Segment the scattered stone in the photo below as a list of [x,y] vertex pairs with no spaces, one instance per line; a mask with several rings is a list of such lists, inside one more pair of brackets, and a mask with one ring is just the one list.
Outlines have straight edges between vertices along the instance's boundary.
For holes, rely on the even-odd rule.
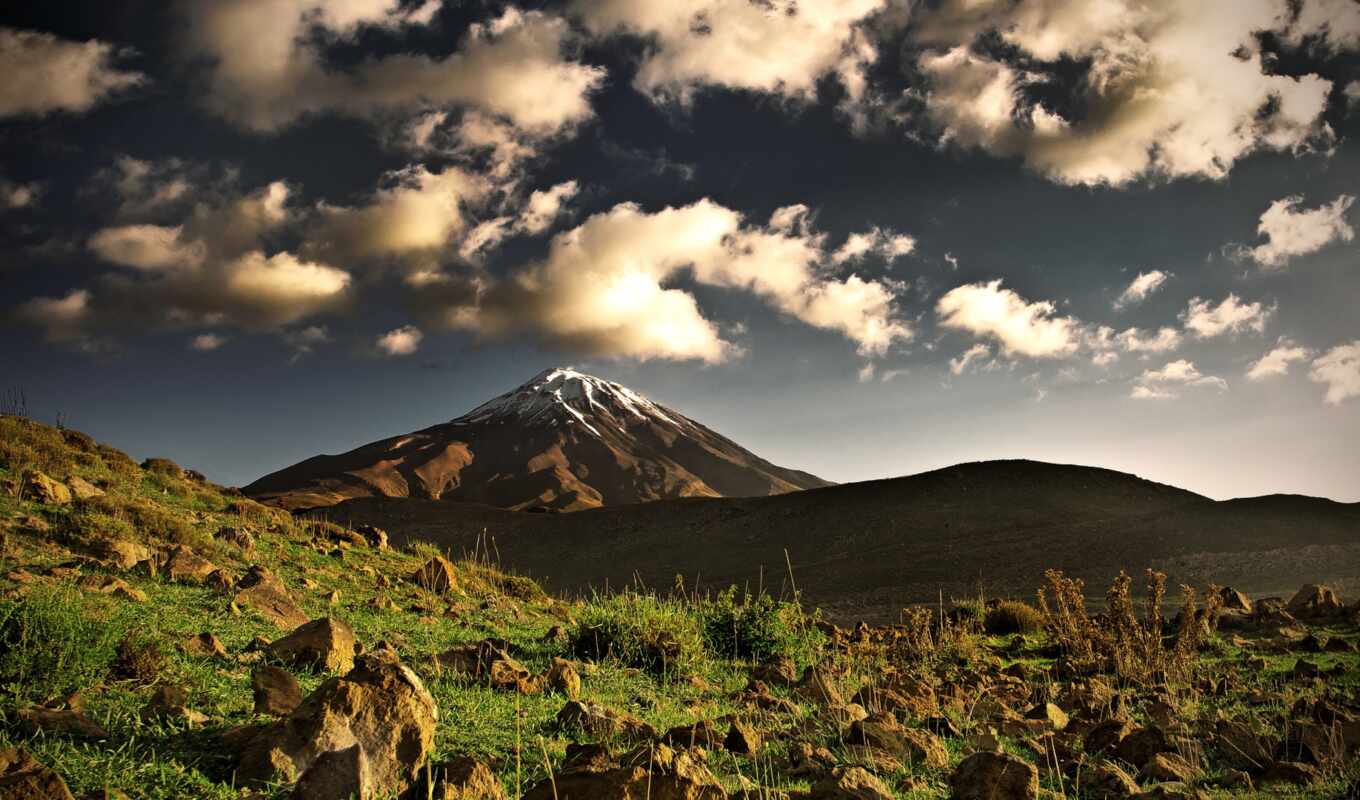
[[789,658],[785,656],[779,656],[756,667],[751,674],[756,679],[771,685],[782,686],[788,686],[794,684],[798,678],[796,664]]
[[760,749],[762,742],[760,734],[750,724],[737,720],[732,720],[727,734],[724,740],[724,748],[728,751],[739,755],[754,756]]
[[235,584],[238,591],[233,600],[233,605],[252,609],[280,628],[287,630],[295,628],[306,623],[308,618],[279,579],[263,567],[254,566]]
[[728,795],[710,771],[686,751],[677,752],[663,744],[638,749],[615,760],[602,747],[569,745],[563,769],[549,779],[539,782],[525,793],[523,800],[552,800],[574,798],[598,800],[631,800],[650,797],[654,800],[727,800]]
[[650,724],[629,714],[587,701],[574,700],[569,702],[557,713],[556,720],[561,727],[578,728],[596,737],[604,738],[617,735],[634,738],[656,738],[656,731]]
[[356,797],[360,800],[375,797],[364,753],[360,745],[356,743],[348,747],[322,752],[305,771],[293,789],[292,796],[295,800],[349,800]]
[[[108,739],[109,732],[77,710],[58,710],[35,706],[19,710],[18,715],[22,729],[32,736],[40,732],[80,738],[97,739]],[[0,797],[6,796],[0,791]]]
[[182,644],[184,651],[190,655],[202,657],[214,657],[225,658],[229,656],[225,647],[218,637],[210,632],[203,632],[187,638]]
[[148,721],[156,720],[182,722],[192,728],[208,722],[208,717],[187,707],[187,694],[184,689],[176,686],[163,685],[156,688],[147,704],[141,712],[142,719]]
[[148,601],[146,593],[132,586],[120,579],[109,576],[88,576],[80,580],[79,584],[82,588],[102,594],[106,594],[139,603]]
[[790,775],[796,777],[816,775],[821,775],[831,771],[836,763],[836,756],[826,747],[819,746],[815,747],[807,742],[800,742],[789,751]]
[[964,759],[955,770],[950,780],[954,800],[1038,800],[1038,770],[1034,765],[1009,754],[990,752],[977,752]]
[[1094,754],[1110,753],[1130,734],[1135,730],[1135,726],[1128,719],[1113,719],[1100,722],[1087,733],[1084,740],[1084,748],[1086,752]]
[[11,747],[0,750],[0,798],[7,800],[74,800],[63,778],[53,770],[39,762],[25,750]]
[[554,657],[545,678],[548,688],[561,693],[572,699],[576,699],[579,695],[581,690],[581,679],[577,671],[569,661]]
[[[241,783],[258,784],[282,777],[287,781],[306,774],[327,753],[357,746],[364,757],[359,761],[357,784],[372,796],[382,797],[401,794],[417,779],[431,750],[437,718],[436,704],[419,679],[389,651],[380,651],[360,657],[356,666],[344,676],[328,679],[286,718],[249,737],[236,773]],[[338,755],[337,767],[348,764]]]
[[660,739],[665,743],[675,748],[698,747],[708,749],[715,749],[724,745],[724,736],[714,722],[706,720],[701,720],[692,724],[673,727],[666,732]]
[[109,565],[121,570],[130,570],[139,563],[151,559],[152,551],[144,545],[121,539],[107,538],[96,540],[89,545],[89,552]]
[[225,526],[216,531],[215,537],[236,547],[245,558],[253,558],[256,553],[256,545],[255,538],[247,531],[241,528]]
[[1097,765],[1083,780],[1083,788],[1088,788],[1095,800],[1115,800],[1129,797],[1140,792],[1140,787],[1133,777],[1112,762],[1104,761]]
[[422,588],[439,593],[449,593],[456,587],[456,579],[454,567],[449,560],[441,556],[434,556],[409,577],[411,581]]
[[1069,722],[1069,717],[1063,710],[1050,702],[1037,705],[1029,710],[1026,714],[1026,719],[1043,721],[1048,728],[1054,731],[1060,731],[1065,729]]
[[895,796],[889,787],[862,767],[838,768],[814,785],[808,800],[894,800]]
[[28,470],[24,476],[22,489],[23,497],[47,505],[65,505],[72,502],[72,492],[66,485],[37,470]]
[[1178,754],[1170,752],[1154,754],[1142,768],[1138,776],[1140,781],[1161,782],[1176,782],[1189,783],[1193,781],[1198,773],[1197,769]]
[[324,616],[300,626],[289,635],[269,645],[267,652],[270,656],[293,666],[321,671],[348,671],[354,666],[355,640],[352,629],[342,621]]
[[1115,749],[1116,755],[1122,760],[1140,769],[1148,763],[1156,754],[1168,751],[1170,748],[1162,731],[1154,727],[1149,727],[1136,730],[1121,740]]
[[276,716],[288,716],[301,704],[302,698],[300,686],[292,674],[285,669],[275,666],[259,666],[252,672],[252,687],[255,713]]
[[195,553],[192,548],[186,545],[177,545],[167,554],[163,568],[167,577],[174,582],[197,584],[201,584],[214,572],[218,569],[216,565]]
[[385,550],[389,548],[389,538],[388,533],[384,530],[368,524],[360,524],[354,530],[367,540],[368,545],[376,549]]
[[465,756],[457,756],[432,768],[430,774],[434,777],[437,787],[431,796],[436,800],[506,800],[502,785],[493,772],[486,764],[473,758]]
[[1316,781],[1320,776],[1319,770],[1312,765],[1299,762],[1278,761],[1272,763],[1258,776],[1257,781],[1258,786],[1283,783],[1303,785]]
[[70,475],[65,483],[76,500],[87,500],[104,496],[106,492],[78,475]]
[[1344,611],[1344,606],[1333,589],[1325,585],[1306,584],[1289,601],[1285,610],[1296,618],[1313,618],[1335,616]]

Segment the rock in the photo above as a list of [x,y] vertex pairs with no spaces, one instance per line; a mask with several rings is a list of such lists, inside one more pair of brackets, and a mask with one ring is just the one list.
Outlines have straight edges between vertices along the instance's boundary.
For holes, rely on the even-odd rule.
[[581,678],[570,662],[560,658],[553,658],[552,663],[545,677],[546,684],[551,690],[559,692],[572,699],[576,699],[579,695],[581,690]]
[[1153,727],[1136,730],[1121,740],[1115,749],[1116,755],[1122,760],[1140,769],[1150,761],[1156,754],[1168,751],[1170,749],[1164,735],[1160,729]]
[[698,747],[708,749],[714,749],[723,746],[725,738],[713,721],[701,720],[692,724],[677,726],[670,729],[661,737],[663,742],[675,748]]
[[147,704],[141,712],[142,719],[148,721],[154,720],[183,722],[192,728],[208,721],[207,716],[188,708],[186,691],[179,687],[163,685],[156,688]]
[[218,569],[213,563],[195,553],[192,548],[185,545],[178,545],[168,552],[163,568],[167,577],[174,582],[201,584],[207,577]]
[[289,635],[271,644],[267,650],[267,654],[283,662],[294,666],[321,671],[347,671],[352,668],[355,649],[355,639],[352,629],[342,621],[327,617],[323,617],[300,626]]
[[86,500],[104,496],[106,492],[78,475],[70,475],[67,480],[66,483],[75,499],[80,500]]
[[1257,778],[1257,785],[1262,786],[1283,783],[1302,785],[1308,784],[1318,780],[1320,774],[1315,766],[1299,762],[1278,761],[1270,764]]
[[799,696],[814,703],[831,706],[845,704],[841,694],[836,685],[835,675],[828,670],[816,667],[809,667],[805,671],[801,681],[794,691]]
[[491,688],[507,691],[516,691],[522,694],[536,694],[542,691],[543,681],[534,675],[518,661],[502,653],[502,657],[492,660],[486,672],[487,681]]
[[302,698],[300,686],[292,674],[285,669],[275,666],[259,666],[252,673],[252,687],[255,713],[276,716],[288,716],[301,704]]
[[419,569],[410,576],[410,580],[417,585],[430,591],[441,593],[451,592],[456,586],[456,579],[454,567],[449,560],[441,556],[434,556]]
[[1221,602],[1221,608],[1225,610],[1232,610],[1245,612],[1248,614],[1252,613],[1253,607],[1252,601],[1245,594],[1230,587],[1224,587],[1219,590],[1219,595]]
[[782,686],[788,686],[794,684],[798,678],[796,665],[789,657],[779,656],[756,667],[752,673],[752,677],[771,685]]
[[836,756],[826,747],[819,746],[815,747],[807,742],[800,742],[790,749],[789,755],[790,775],[795,777],[802,776],[821,775],[831,771],[836,763]]
[[574,700],[567,703],[556,716],[556,721],[560,726],[570,728],[579,728],[596,737],[605,738],[618,735],[635,738],[655,738],[657,732],[651,725],[633,716],[598,704],[585,701]]
[[321,753],[306,770],[296,784],[291,795],[294,800],[369,800],[376,797],[369,780],[366,759],[360,745],[355,744],[345,748]]
[[22,497],[47,505],[66,505],[72,501],[72,492],[66,485],[37,470],[29,470],[24,475],[22,490]]
[[57,710],[40,707],[32,707],[19,710],[18,715],[21,728],[31,736],[40,732],[80,738],[97,739],[107,739],[109,735],[108,731],[78,710]]
[[127,570],[131,569],[141,562],[150,559],[152,555],[151,550],[145,546],[127,540],[112,538],[96,540],[90,544],[89,551],[96,557],[121,570]]
[[847,741],[852,745],[857,745],[884,752],[903,763],[923,764],[929,768],[940,769],[948,766],[948,752],[940,738],[924,730],[903,728],[891,714],[879,713],[851,724]]
[[728,751],[740,755],[753,756],[759,751],[762,741],[760,734],[756,729],[747,723],[737,720],[733,720],[730,725],[729,730],[724,740],[724,748]]
[[1178,782],[1189,783],[1193,781],[1198,773],[1197,769],[1178,754],[1170,752],[1154,754],[1142,768],[1139,774],[1139,781],[1164,782]]
[[1026,719],[1043,721],[1050,730],[1057,731],[1065,730],[1069,722],[1069,716],[1053,703],[1042,703],[1030,709],[1026,714]]
[[1274,748],[1271,742],[1256,733],[1246,724],[1229,720],[1218,720],[1215,729],[1215,743],[1222,756],[1229,764],[1244,769],[1256,770],[1272,761]]
[[566,764],[555,776],[532,786],[522,800],[550,800],[575,798],[601,800],[726,800],[728,796],[711,772],[686,751],[676,752],[665,745],[641,748],[614,760],[605,749],[596,746],[568,745]]
[[809,796],[809,800],[894,800],[895,795],[885,784],[862,767],[838,768],[814,785]]
[[236,547],[245,558],[253,558],[256,552],[256,545],[254,537],[246,530],[234,527],[224,526],[217,531],[214,537]]
[[306,623],[308,618],[295,601],[281,580],[264,567],[252,566],[236,585],[238,591],[233,601],[236,606],[252,609],[282,629],[293,629]]
[[1097,765],[1083,780],[1083,788],[1089,789],[1091,796],[1097,800],[1115,800],[1129,797],[1141,791],[1139,785],[1129,774],[1112,762],[1104,761]]
[[[375,798],[401,794],[419,777],[433,743],[437,714],[436,704],[419,679],[389,651],[379,651],[360,657],[356,666],[344,676],[328,679],[289,716],[253,735],[245,746],[237,772],[239,782],[259,785],[280,775],[287,780],[306,775],[316,764],[334,763],[339,770],[355,767],[358,777],[352,782]],[[358,747],[361,758],[339,755],[323,760],[323,755]]]
[[1127,736],[1135,730],[1135,726],[1127,719],[1114,719],[1101,722],[1088,731],[1084,739],[1084,748],[1086,752],[1094,754],[1108,753],[1113,751]]
[[202,657],[214,657],[227,658],[228,654],[224,646],[218,637],[210,632],[204,632],[188,637],[182,644],[184,651],[190,655]]
[[386,531],[371,525],[363,524],[356,526],[355,531],[364,537],[367,541],[368,545],[376,549],[385,550],[389,548],[389,538]]
[[1289,601],[1285,610],[1296,618],[1318,618],[1338,615],[1344,610],[1344,606],[1334,591],[1326,585],[1306,584]]
[[1255,788],[1251,777],[1246,771],[1229,769],[1224,771],[1219,781],[1219,785],[1225,788],[1238,790],[1242,793],[1249,793],[1254,792]]
[[38,761],[25,750],[11,747],[0,750],[0,798],[7,800],[74,800],[62,776]]
[[1033,765],[1009,754],[990,752],[977,752],[967,757],[958,765],[950,779],[954,800],[1038,800],[1038,769]]
[[433,794],[434,800],[506,800],[502,785],[490,768],[480,761],[466,756],[459,756],[434,767],[431,771],[436,780],[436,789]]
[[88,576],[80,580],[79,584],[82,588],[102,594],[110,595],[135,602],[146,602],[149,598],[144,592],[132,586],[120,579],[109,576]]

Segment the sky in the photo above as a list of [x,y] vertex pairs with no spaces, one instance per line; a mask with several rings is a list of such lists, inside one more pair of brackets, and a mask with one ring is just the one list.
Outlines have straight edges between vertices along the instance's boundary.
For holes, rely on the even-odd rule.
[[0,354],[6,408],[65,423],[138,456],[167,456],[235,486],[297,461],[449,420],[551,366],[569,365],[625,384],[712,427],[772,461],[841,482],[902,475],[973,460],[1023,458],[1111,467],[1220,498],[1289,492],[1360,502],[1360,285],[1354,203],[1360,157],[1360,3],[1355,0],[701,0],[491,3],[448,0],[131,0],[26,4],[0,11]]

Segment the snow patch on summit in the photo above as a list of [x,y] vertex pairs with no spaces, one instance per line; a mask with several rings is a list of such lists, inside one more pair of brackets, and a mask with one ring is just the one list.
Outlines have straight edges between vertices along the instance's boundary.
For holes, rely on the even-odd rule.
[[559,367],[543,371],[526,383],[512,391],[492,399],[453,421],[453,425],[487,421],[517,421],[524,424],[554,425],[560,422],[579,424],[597,435],[601,435],[597,424],[624,430],[630,421],[649,422],[681,427],[681,423],[645,397],[622,385],[564,367]]

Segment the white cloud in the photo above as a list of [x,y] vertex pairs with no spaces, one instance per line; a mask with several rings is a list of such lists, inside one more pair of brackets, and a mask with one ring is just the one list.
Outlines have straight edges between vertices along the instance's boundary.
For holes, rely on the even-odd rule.
[[258,130],[276,130],[306,115],[326,111],[368,116],[387,112],[413,112],[435,107],[469,107],[508,119],[521,130],[537,135],[555,134],[592,116],[588,95],[604,80],[603,70],[563,58],[571,32],[565,20],[544,13],[510,8],[493,20],[473,25],[457,51],[441,59],[404,52],[366,59],[346,70],[327,66],[308,29],[320,27],[329,41],[352,38],[362,26],[392,26],[419,21],[423,13],[402,15],[395,0],[347,0],[343,4],[317,0],[196,0],[185,5],[189,21],[187,46],[214,59],[211,89],[204,94],[211,109],[240,124]]
[[1183,359],[1167,363],[1161,370],[1145,370],[1139,380],[1145,385],[1168,384],[1177,384],[1189,386],[1211,386],[1226,391],[1228,387],[1227,382],[1220,377],[1205,375],[1199,371],[1193,362]]
[[[912,253],[916,246],[916,240],[908,235],[875,227],[866,232],[852,233],[840,248],[836,250],[832,257],[832,263],[839,264],[856,262],[871,254],[881,257],[890,263],[898,258]],[[785,224],[785,220],[780,220],[780,224]]]
[[[925,92],[925,107],[946,140],[1004,157],[1019,156],[1027,166],[1063,184],[1120,186],[1141,178],[1224,177],[1238,160],[1257,150],[1298,151],[1333,138],[1322,116],[1332,84],[1318,75],[1276,75],[1260,53],[1256,32],[1282,28],[1284,4],[1275,0],[1036,0],[1019,3],[1000,0],[945,0],[933,9],[918,5],[911,37],[926,48],[915,61],[930,83]],[[988,33],[996,35],[1011,51],[1007,56],[985,55],[970,46]],[[1060,102],[1045,105],[1028,89],[1041,84],[1051,93],[1066,91]],[[1075,65],[1084,70],[1079,81],[1059,72]]]
[[143,83],[146,79],[141,73],[118,69],[116,63],[119,53],[113,45],[95,40],[81,43],[64,40],[47,33],[0,27],[0,75],[6,76],[0,83],[0,117],[39,115],[62,111],[83,112],[115,94]]
[[1019,355],[1042,358],[1068,356],[1080,347],[1081,325],[1075,318],[1056,315],[1056,307],[1050,302],[1028,302],[1018,294],[1001,286],[1001,279],[987,283],[966,284],[951,290],[937,302],[936,311],[943,327],[966,331],[978,337],[990,337],[999,342],[1007,355]]
[[1182,342],[1182,335],[1176,329],[1168,327],[1162,327],[1153,334],[1145,334],[1140,329],[1132,328],[1126,329],[1115,336],[1115,341],[1120,348],[1127,352],[1134,353],[1161,353],[1177,349]]
[[949,367],[952,374],[958,376],[964,373],[971,366],[989,357],[991,353],[989,346],[980,343],[972,346],[960,356],[949,360]]
[[190,342],[190,348],[194,350],[206,352],[216,350],[225,344],[229,340],[220,334],[212,333],[205,333],[195,336]]
[[1146,273],[1140,272],[1137,276],[1123,291],[1114,303],[1114,309],[1119,310],[1140,303],[1153,293],[1160,289],[1171,276],[1170,274],[1160,270],[1153,270]]
[[579,348],[600,355],[624,358],[725,361],[740,350],[722,337],[718,325],[703,315],[694,296],[669,282],[684,271],[699,284],[750,292],[788,316],[812,326],[838,332],[855,342],[866,358],[883,354],[894,341],[910,339],[912,330],[893,314],[894,293],[889,285],[851,275],[840,280],[825,274],[820,267],[829,260],[821,236],[785,223],[796,216],[787,209],[777,211],[770,226],[745,224],[740,214],[708,200],[647,214],[634,204],[621,204],[553,237],[546,260],[528,266],[504,280],[466,288],[447,278],[424,282],[423,293],[438,285],[451,294],[454,302],[441,305],[433,316],[445,324],[472,328],[490,337],[528,331],[555,344]]
[[1322,46],[1332,49],[1352,49],[1360,47],[1360,7],[1352,0],[1305,0],[1299,5],[1297,18],[1286,32],[1285,39],[1294,44],[1299,44],[1307,37],[1322,37]]
[[836,74],[853,99],[864,92],[863,65],[876,59],[876,52],[868,38],[856,35],[856,26],[886,5],[884,0],[772,0],[756,3],[745,0],[677,0],[673,2],[638,2],[634,0],[575,0],[569,8],[596,37],[625,32],[645,38],[649,42],[633,83],[638,90],[655,99],[688,103],[696,90],[708,86],[757,91],[795,99],[812,99],[820,77]]
[[89,249],[105,260],[112,263],[141,270],[154,271],[196,267],[201,264],[206,254],[206,248],[202,242],[187,242],[182,239],[183,228],[179,226],[130,225],[101,229],[88,242]]
[[43,185],[37,182],[27,183],[19,183],[11,182],[0,175],[0,212],[30,208],[36,205],[43,192]]
[[1346,344],[1335,346],[1313,361],[1309,375],[1311,380],[1328,386],[1324,401],[1330,404],[1339,404],[1350,398],[1360,397],[1360,339]]
[[44,330],[49,341],[60,342],[76,340],[82,337],[84,325],[90,313],[90,292],[83,289],[77,289],[60,298],[34,298],[22,304],[17,310],[16,315],[20,320]]
[[174,158],[157,161],[149,161],[122,154],[111,166],[96,173],[91,184],[85,188],[85,193],[103,198],[112,193],[119,199],[119,216],[127,218],[143,218],[189,200],[193,195],[196,181],[201,178],[189,164]]
[[416,326],[407,325],[390,331],[378,337],[376,344],[377,348],[388,356],[403,356],[410,355],[416,352],[423,338],[423,334]]
[[1293,196],[1276,201],[1261,215],[1257,233],[1268,241],[1244,252],[1265,269],[1283,269],[1291,259],[1316,252],[1334,241],[1351,241],[1354,237],[1354,230],[1344,217],[1356,198],[1342,194],[1332,202],[1313,209],[1299,209],[1303,197]]
[[1274,348],[1253,363],[1247,371],[1246,376],[1249,380],[1258,381],[1272,377],[1286,375],[1291,363],[1306,361],[1312,357],[1313,353],[1310,349],[1299,346],[1289,339],[1282,337]]
[[1273,307],[1264,307],[1261,302],[1244,303],[1234,294],[1230,294],[1216,306],[1198,297],[1192,299],[1180,317],[1185,328],[1201,338],[1209,338],[1227,334],[1236,334],[1246,329],[1263,334],[1267,321],[1274,311]]
[[1136,385],[1131,388],[1130,397],[1137,399],[1174,399],[1178,397],[1178,393],[1161,388],[1153,387],[1142,385]]
[[515,225],[516,229],[530,235],[542,234],[549,228],[563,211],[565,203],[578,193],[578,183],[573,180],[558,184],[546,190],[536,190],[532,192]]

